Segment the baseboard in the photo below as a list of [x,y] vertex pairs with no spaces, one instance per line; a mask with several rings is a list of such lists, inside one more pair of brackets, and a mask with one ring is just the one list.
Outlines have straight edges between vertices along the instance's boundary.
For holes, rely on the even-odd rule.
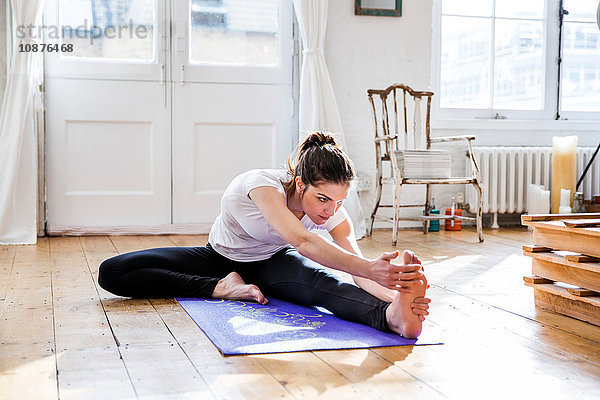
[[197,223],[195,224],[173,224],[149,226],[65,226],[48,224],[47,231],[47,236],[80,236],[103,235],[193,235],[208,234],[212,226],[212,223]]

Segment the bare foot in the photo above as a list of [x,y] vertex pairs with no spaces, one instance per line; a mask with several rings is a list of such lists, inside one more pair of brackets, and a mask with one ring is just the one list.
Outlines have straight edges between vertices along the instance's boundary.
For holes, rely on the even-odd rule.
[[[397,292],[392,302],[386,311],[386,317],[388,325],[390,329],[406,338],[413,339],[417,338],[420,334],[422,330],[422,322],[417,314],[412,311],[411,305],[416,297],[424,297],[427,283],[423,278],[423,285],[415,286],[412,293]],[[409,264],[413,263],[413,258],[414,254],[406,249],[403,254],[403,264]]]
[[268,303],[268,301],[257,286],[252,284],[246,284],[237,272],[232,272],[218,282],[212,294],[212,298],[217,298],[233,300],[244,300],[255,301],[263,305]]

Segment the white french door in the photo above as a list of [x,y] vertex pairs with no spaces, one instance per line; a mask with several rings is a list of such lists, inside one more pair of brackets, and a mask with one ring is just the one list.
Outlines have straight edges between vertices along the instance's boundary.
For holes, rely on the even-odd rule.
[[[172,58],[174,76],[173,95],[173,125],[175,134],[173,144],[173,223],[184,223],[192,221],[210,226],[219,211],[221,194],[234,176],[248,169],[276,167],[282,164],[292,147],[292,17],[291,1],[266,0],[256,1],[223,1],[177,2],[173,14],[176,25]],[[198,8],[199,4],[218,4],[221,6]],[[193,20],[207,22],[194,24]]]
[[46,15],[46,24],[54,23],[62,29],[62,42],[73,44],[73,53],[46,53],[47,165],[47,228],[49,233],[80,232],[207,232],[219,211],[219,198],[232,177],[247,169],[280,166],[292,147],[294,135],[292,88],[292,3],[284,0],[98,0],[51,0]]

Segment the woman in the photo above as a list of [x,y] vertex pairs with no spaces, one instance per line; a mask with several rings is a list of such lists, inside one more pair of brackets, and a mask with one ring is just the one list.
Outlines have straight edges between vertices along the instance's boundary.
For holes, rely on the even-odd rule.
[[[354,176],[353,164],[328,133],[315,132],[307,137],[288,160],[288,170],[252,170],[235,177],[221,198],[221,211],[210,232],[208,243],[205,247],[177,247],[150,249],[124,254],[105,260],[100,266],[98,281],[103,288],[117,295],[148,298],[165,297],[191,297],[257,301],[262,304],[269,302],[265,295],[304,305],[323,306],[341,318],[365,324],[384,331],[392,331],[409,338],[416,338],[420,333],[430,300],[425,298],[426,281],[419,259],[410,251],[404,251],[402,265],[391,264],[391,260],[399,255],[398,251],[383,254],[374,261],[363,257],[354,238],[352,223],[342,205]],[[343,282],[323,270],[323,265],[352,274],[357,286]],[[334,243],[311,231],[324,228],[330,233]]]

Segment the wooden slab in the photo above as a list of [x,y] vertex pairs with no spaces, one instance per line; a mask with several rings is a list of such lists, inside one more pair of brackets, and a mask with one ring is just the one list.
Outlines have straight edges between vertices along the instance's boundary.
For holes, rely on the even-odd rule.
[[547,283],[553,283],[553,281],[539,276],[533,275],[527,275],[523,277],[524,281],[525,282],[530,284]]
[[595,257],[600,257],[600,228],[568,228],[560,221],[549,221],[545,222],[532,222],[527,224],[533,227],[533,239],[534,245],[548,247],[554,249],[574,252]]
[[596,291],[600,291],[600,264],[594,263],[579,263],[568,261],[563,257],[554,253],[529,253],[529,256],[533,258],[532,267],[532,274],[544,278],[554,281],[566,283],[587,289]]
[[553,284],[533,284],[529,286],[534,287],[534,296],[536,306],[581,320],[600,326],[600,296],[586,297],[579,297],[571,295],[567,289]]
[[[592,236],[596,238],[600,238],[600,227],[576,228],[570,228],[564,225],[563,220],[558,220],[556,221],[549,221],[529,222],[525,224],[532,227],[534,227],[533,231],[540,230],[548,230],[569,233],[575,236]],[[534,242],[534,244],[539,246],[539,244]]]
[[600,219],[582,219],[578,220],[576,219],[572,220],[570,219],[568,220],[563,220],[563,223],[568,227],[573,228],[592,227],[596,227],[600,226]]
[[600,296],[600,293],[598,292],[582,288],[567,288],[567,290],[571,295],[581,297],[596,296]]
[[523,245],[522,248],[524,251],[531,252],[548,252],[552,251],[552,249],[547,247],[532,245]]
[[576,254],[570,254],[565,256],[565,257],[568,261],[575,262],[595,262],[600,263],[600,258],[587,256],[586,255]]
[[523,255],[536,259],[545,260],[550,262],[557,263],[570,267],[582,270],[591,271],[591,272],[600,273],[600,262],[578,262],[569,260],[564,254],[564,252],[533,253],[529,252],[523,252]]
[[600,218],[600,213],[577,213],[575,214],[542,214],[522,215],[521,220],[523,225],[529,225],[525,222],[548,221],[553,221],[567,219],[581,219]]

